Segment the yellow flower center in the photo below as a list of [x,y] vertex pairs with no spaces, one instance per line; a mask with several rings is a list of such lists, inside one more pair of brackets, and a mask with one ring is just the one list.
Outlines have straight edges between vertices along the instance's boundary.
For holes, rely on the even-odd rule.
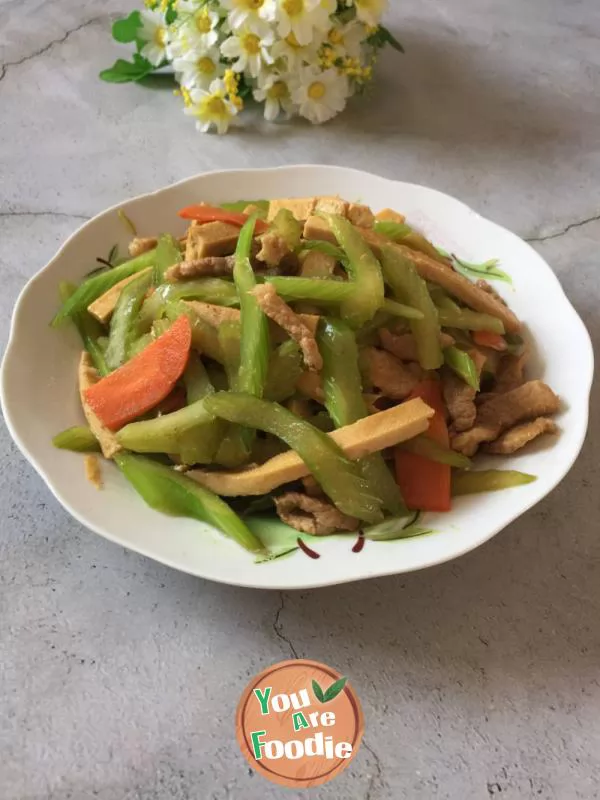
[[261,8],[264,4],[264,0],[245,0],[245,3],[246,7],[252,10],[257,10]]
[[330,44],[335,45],[333,46],[342,44],[344,40],[342,34],[339,29],[332,28],[328,35],[328,40]]
[[204,9],[195,15],[195,22],[197,30],[202,34],[209,33],[212,29],[212,23],[210,18]]
[[304,4],[303,0],[283,0],[282,5],[283,10],[291,17],[298,16],[303,12],[304,8]]
[[260,39],[257,35],[253,34],[246,34],[242,39],[242,45],[243,47],[249,55],[256,55],[260,53]]
[[286,43],[291,47],[295,49],[299,49],[302,47],[301,46],[298,41],[294,34],[295,33],[290,33],[285,39]]
[[197,64],[197,68],[199,72],[205,75],[209,75],[215,72],[215,63],[210,57],[205,56],[198,59]]
[[326,92],[326,86],[321,82],[317,81],[312,83],[308,89],[308,97],[314,100],[319,100],[323,98]]
[[154,37],[154,41],[156,45],[160,47],[164,47],[166,39],[166,29],[162,27],[158,27],[155,32]]
[[288,89],[287,84],[283,81],[276,81],[270,88],[267,93],[269,98],[278,100],[287,97],[288,93]]
[[217,95],[214,95],[207,99],[206,102],[205,108],[208,113],[213,116],[222,116],[227,114],[227,108],[223,98]]

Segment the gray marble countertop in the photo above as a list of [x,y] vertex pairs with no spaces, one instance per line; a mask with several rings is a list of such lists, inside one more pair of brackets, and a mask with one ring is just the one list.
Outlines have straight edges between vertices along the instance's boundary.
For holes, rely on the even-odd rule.
[[[293,798],[305,795],[277,788],[250,772],[235,743],[232,715],[248,678],[273,662],[297,655],[325,661],[352,677],[366,716],[366,743],[348,770],[331,785],[309,791],[309,797],[372,800],[600,798],[600,579],[599,392],[595,387],[589,436],[581,457],[565,481],[548,498],[488,544],[455,562],[419,573],[310,592],[272,593],[231,588],[194,579],[123,550],[82,528],[61,509],[2,428],[0,468],[0,796],[5,800],[207,800]],[[600,340],[600,7],[596,0],[462,0],[455,2],[394,1],[387,21],[406,46],[406,56],[386,53],[372,94],[330,125],[315,129],[303,124],[249,129],[222,138],[201,136],[179,112],[170,91],[102,84],[96,74],[117,56],[108,33],[109,20],[130,2],[0,0],[0,240],[2,341],[5,345],[11,308],[24,283],[84,219],[125,198],[208,169],[307,162],[344,164],[440,188],[528,239],[552,265],[597,344]]]

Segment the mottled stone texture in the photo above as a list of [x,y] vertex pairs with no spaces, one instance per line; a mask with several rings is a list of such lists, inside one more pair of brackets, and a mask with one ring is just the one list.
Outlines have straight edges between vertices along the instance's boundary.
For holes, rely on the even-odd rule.
[[[0,797],[4,800],[266,800],[306,796],[274,787],[250,772],[234,741],[232,715],[247,678],[271,663],[294,654],[324,660],[350,676],[365,706],[366,743],[348,771],[332,785],[306,793],[312,798],[373,800],[588,799],[600,796],[599,579],[599,394],[595,388],[589,437],[579,461],[562,485],[540,505],[485,546],[456,562],[420,573],[304,593],[280,594],[228,588],[179,574],[100,539],[70,519],[11,443],[5,428],[0,431],[0,565]],[[405,43],[407,55],[385,54],[377,86],[342,117],[323,129],[297,124],[246,130],[223,138],[198,136],[167,89],[103,85],[95,77],[118,53],[107,35],[109,20],[130,2],[0,0],[0,239],[2,342],[6,341],[10,311],[23,284],[83,220],[119,200],[208,169],[306,162],[343,164],[441,188],[532,241],[553,266],[597,344],[600,339],[600,95],[600,7],[596,0],[458,0],[454,2],[393,1],[388,23]]]

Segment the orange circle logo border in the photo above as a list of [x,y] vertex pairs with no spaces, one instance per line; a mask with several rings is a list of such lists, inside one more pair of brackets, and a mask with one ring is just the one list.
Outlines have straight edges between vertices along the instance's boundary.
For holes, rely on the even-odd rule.
[[[360,703],[354,690],[337,671],[319,662],[305,659],[281,661],[264,670],[247,684],[239,702],[236,714],[236,737],[243,755],[254,770],[275,784],[291,788],[307,788],[322,785],[335,777],[350,764],[358,751],[364,731],[364,719]],[[264,753],[272,745],[281,745],[285,752],[268,758]],[[302,749],[302,755],[292,755],[285,750],[285,745],[292,742]],[[314,741],[313,749],[322,749],[322,753],[318,752],[306,754],[308,741]],[[273,707],[275,700],[281,708]],[[256,748],[261,756],[256,756]]]

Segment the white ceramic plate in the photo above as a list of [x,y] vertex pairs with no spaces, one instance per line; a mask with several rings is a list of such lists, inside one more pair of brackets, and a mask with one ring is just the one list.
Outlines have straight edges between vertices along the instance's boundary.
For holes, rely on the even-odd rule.
[[593,352],[587,331],[563,292],[552,270],[530,246],[508,231],[483,218],[457,200],[438,191],[344,168],[317,166],[296,166],[265,170],[229,171],[200,175],[154,193],[135,198],[119,206],[137,223],[141,236],[166,230],[178,235],[185,227],[175,214],[183,206],[203,200],[217,204],[238,199],[335,194],[379,208],[387,206],[401,210],[436,243],[472,262],[497,257],[514,282],[514,289],[502,283],[495,284],[527,326],[536,348],[530,374],[544,379],[562,397],[561,436],[531,448],[526,453],[494,464],[506,468],[515,468],[538,475],[536,483],[503,492],[460,498],[450,514],[428,515],[425,523],[437,532],[426,537],[383,543],[368,542],[361,554],[351,553],[353,537],[325,539],[320,544],[321,559],[312,561],[301,552],[257,566],[252,557],[209,526],[191,520],[170,518],[148,508],[112,465],[103,467],[106,489],[100,493],[85,480],[81,455],[54,450],[50,438],[58,431],[83,421],[76,390],[76,364],[81,347],[72,326],[54,332],[47,325],[57,308],[57,286],[60,279],[79,280],[117,242],[123,251],[129,238],[113,207],[83,225],[24,289],[16,305],[2,372],[2,400],[5,417],[14,440],[65,508],[83,524],[106,538],[185,572],[234,585],[284,589],[313,587],[414,570],[452,559],[482,544],[547,495],[567,473],[581,449],[587,427],[589,395],[593,371]]

